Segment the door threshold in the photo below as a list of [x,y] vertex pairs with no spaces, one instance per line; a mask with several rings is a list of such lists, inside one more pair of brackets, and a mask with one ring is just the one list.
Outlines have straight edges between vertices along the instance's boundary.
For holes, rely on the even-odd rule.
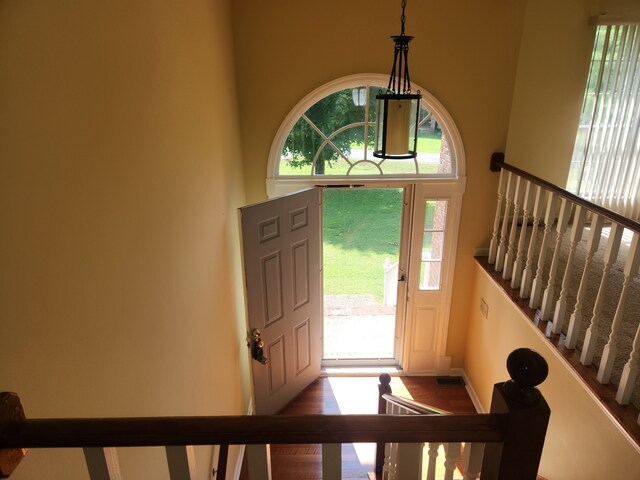
[[403,371],[399,367],[387,366],[347,366],[345,367],[322,367],[320,376],[324,377],[343,376],[378,376],[383,373],[387,373],[390,375],[400,375]]

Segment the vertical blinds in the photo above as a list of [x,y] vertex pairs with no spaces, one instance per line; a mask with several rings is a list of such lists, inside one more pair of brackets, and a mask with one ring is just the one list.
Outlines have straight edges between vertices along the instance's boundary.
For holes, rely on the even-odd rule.
[[640,25],[609,25],[598,27],[594,47],[590,71],[568,184],[567,188],[585,198],[636,220],[640,218],[640,135]]

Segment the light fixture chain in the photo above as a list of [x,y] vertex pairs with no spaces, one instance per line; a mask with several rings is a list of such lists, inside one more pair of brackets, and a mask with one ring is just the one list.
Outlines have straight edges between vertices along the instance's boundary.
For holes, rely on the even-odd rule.
[[407,94],[411,92],[411,85],[408,64],[408,45],[405,45],[405,48],[403,48],[404,62],[404,68],[403,89],[403,93]]
[[398,64],[399,50],[397,44],[394,48],[394,59],[388,86],[387,89],[388,90],[397,92],[397,88],[399,87],[399,83],[397,86],[396,82],[400,82],[396,75],[396,68],[400,75],[401,70]]
[[408,57],[409,43],[414,37],[405,35],[405,25],[406,19],[405,12],[407,0],[401,0],[402,11],[401,18],[401,34],[392,36],[394,43],[394,53],[393,64],[386,93],[381,91],[376,97],[377,103],[377,112],[374,157],[378,158],[399,160],[404,159],[416,159],[421,95],[419,91],[415,94],[411,94],[411,87],[408,63]]
[[401,4],[402,8],[401,21],[401,35],[404,35],[405,31],[405,23],[406,19],[405,14],[405,10],[407,2],[407,0],[402,0]]

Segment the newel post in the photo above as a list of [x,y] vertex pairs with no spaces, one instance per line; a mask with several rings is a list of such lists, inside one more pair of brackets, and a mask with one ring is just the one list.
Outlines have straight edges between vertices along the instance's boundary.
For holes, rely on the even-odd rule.
[[536,480],[550,414],[549,406],[536,386],[542,383],[548,375],[548,366],[544,358],[536,352],[525,348],[521,348],[512,352],[507,359],[507,368],[512,380],[494,385],[490,413],[506,413],[508,417],[503,443],[486,443],[481,476],[482,480],[506,480],[510,479],[529,480]]
[[[383,397],[383,395],[392,393],[390,385],[391,378],[389,374],[384,373],[379,376],[379,383],[378,387],[379,393],[378,410],[378,414],[386,414],[386,401]],[[375,471],[377,479],[382,479],[382,475],[384,463],[385,443],[377,443]]]
[[[21,403],[17,394],[12,392],[0,392],[0,432],[2,429],[2,422],[8,422],[25,420],[25,415]],[[26,449],[0,449],[0,478],[8,478],[17,467],[26,453]]]

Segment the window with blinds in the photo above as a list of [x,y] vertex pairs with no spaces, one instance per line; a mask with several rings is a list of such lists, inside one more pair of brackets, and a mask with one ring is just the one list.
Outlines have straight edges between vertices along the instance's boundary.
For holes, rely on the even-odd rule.
[[607,25],[597,27],[590,71],[568,180],[567,189],[584,198],[636,220],[640,219],[640,135],[640,25]]

